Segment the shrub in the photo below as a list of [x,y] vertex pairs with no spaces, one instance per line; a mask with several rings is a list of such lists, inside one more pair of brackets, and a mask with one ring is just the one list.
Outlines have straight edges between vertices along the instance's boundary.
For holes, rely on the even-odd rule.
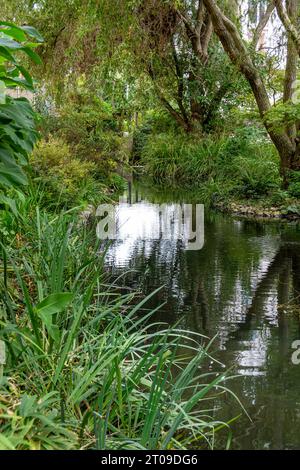
[[279,206],[283,204],[288,200],[289,196],[289,192],[283,190],[279,188],[272,192],[271,199],[271,203]]
[[63,139],[51,137],[48,141],[42,140],[38,143],[33,152],[31,156],[31,163],[33,167],[37,172],[41,172],[45,173],[52,168],[58,166],[66,164],[72,160],[71,153],[69,146],[62,140]]
[[48,205],[56,205],[69,207],[103,198],[107,192],[106,186],[95,179],[99,170],[94,162],[82,161],[72,155],[70,147],[66,143],[60,139],[50,138],[48,142],[42,141],[35,148],[31,158],[31,162],[32,168],[37,180],[44,186],[45,192],[44,202]]
[[121,131],[119,122],[117,118],[114,114],[110,105],[104,101],[96,97],[91,96],[87,94],[74,93],[66,98],[66,102],[63,106],[59,107],[53,112],[47,112],[43,117],[41,125],[41,131],[45,140],[52,139],[53,136],[60,139],[67,144],[73,156],[82,160],[96,163],[97,178],[102,179],[107,176],[116,169],[118,165],[126,163],[128,159],[129,149],[127,142]]
[[141,156],[147,172],[157,180],[162,182],[198,186],[210,183],[209,187],[217,187],[222,188],[222,194],[235,194],[246,197],[256,197],[267,194],[280,187],[281,180],[279,174],[279,159],[273,147],[265,138],[264,134],[246,131],[235,136],[221,136],[217,138],[210,136],[200,138],[193,135],[189,136],[182,134],[164,134],[150,135],[142,151]]
[[300,198],[300,181],[296,182],[291,182],[289,186],[288,192],[291,197]]
[[167,113],[161,112],[148,112],[148,113],[142,125],[135,129],[133,136],[133,142],[131,156],[132,161],[136,161],[140,160],[143,151],[148,142],[149,139],[152,135],[163,134],[161,133],[168,134],[182,133],[182,130],[178,128],[176,121]]
[[296,198],[300,198],[300,171],[291,171],[289,176],[290,178],[290,183],[288,191],[290,196]]
[[272,161],[262,159],[256,156],[250,156],[248,157],[240,156],[235,158],[233,167],[238,181],[239,191],[243,196],[250,197],[257,197],[268,193],[273,189],[280,187],[280,180],[278,168],[278,164]]
[[126,189],[127,185],[127,183],[125,179],[120,175],[116,173],[111,173],[107,179],[106,182],[109,187],[110,188],[115,191],[121,191]]
[[59,109],[59,114],[57,118],[56,128],[52,128],[53,134],[62,138],[70,147],[73,153],[79,158],[83,160],[94,161],[97,165],[101,174],[107,174],[115,169],[117,164],[126,160],[127,156],[127,152],[123,142],[123,138],[119,128],[118,122],[113,115],[111,107],[108,104],[97,98],[93,98],[80,95],[76,95],[73,99],[69,100],[66,105]]

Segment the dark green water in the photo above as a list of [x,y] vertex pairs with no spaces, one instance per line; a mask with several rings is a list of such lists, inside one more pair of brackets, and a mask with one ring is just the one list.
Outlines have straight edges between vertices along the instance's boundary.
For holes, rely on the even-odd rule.
[[[115,242],[107,254],[106,267],[116,276],[126,273],[119,282],[148,294],[161,285],[166,286],[147,304],[148,308],[166,302],[164,306],[152,320],[173,323],[180,319],[183,327],[197,331],[211,337],[217,335],[214,346],[214,356],[228,367],[232,367],[241,376],[229,385],[244,404],[252,420],[243,415],[233,424],[234,438],[231,447],[235,449],[300,449],[300,366],[292,363],[292,342],[300,338],[300,313],[300,225],[274,222],[265,223],[238,219],[205,210],[205,243],[200,251],[187,251],[180,240],[141,240],[137,235],[139,224],[146,224],[148,228],[155,223],[150,203],[173,203],[179,200],[171,193],[151,190],[139,185],[130,187],[124,196],[128,203],[138,203],[130,237],[122,242]],[[227,421],[241,411],[233,400],[225,400],[218,417]],[[187,204],[191,199],[191,195],[183,194],[178,198]],[[129,208],[125,206],[120,208],[125,219]]]

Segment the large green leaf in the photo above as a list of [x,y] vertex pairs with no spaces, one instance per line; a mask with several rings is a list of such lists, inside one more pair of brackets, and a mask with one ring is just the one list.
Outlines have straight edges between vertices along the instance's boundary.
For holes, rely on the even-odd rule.
[[42,61],[38,54],[32,50],[32,48],[28,46],[26,46],[22,48],[22,52],[23,50],[36,64],[41,65],[42,63]]
[[11,36],[12,37],[16,40],[22,42],[26,41],[27,37],[24,31],[21,27],[16,26],[14,23],[0,21],[0,31],[7,35]]
[[0,194],[0,203],[3,204],[4,204],[9,207],[15,216],[18,216],[19,214],[16,204],[16,201],[13,199],[8,197],[3,194]]
[[6,76],[0,76],[1,80],[3,80],[7,87],[19,87],[27,89],[31,91],[33,90],[33,87],[31,83],[30,83],[25,79],[17,77],[15,78],[10,77]]
[[52,315],[59,312],[63,310],[69,305],[75,295],[71,293],[62,292],[64,293],[59,293],[51,294],[40,302],[36,307],[36,309],[39,315]]
[[34,113],[29,102],[23,99],[17,99],[13,100],[10,100],[6,102],[5,106],[0,106],[0,121],[4,118],[14,121],[19,126],[26,129],[34,127]]
[[21,26],[21,29],[27,33],[28,35],[28,36],[32,37],[38,41],[39,42],[43,42],[44,40],[44,39],[41,35],[34,27],[30,26]]
[[13,63],[14,64],[16,64],[16,61],[14,57],[9,51],[6,47],[2,46],[0,46],[0,57],[3,57],[4,59],[9,61]]
[[0,46],[6,47],[7,48],[13,50],[21,49],[22,47],[22,45],[8,37],[7,38],[3,37],[0,37]]
[[16,165],[5,165],[2,163],[0,163],[0,184],[1,182],[4,186],[11,187],[17,187],[21,185],[27,185],[28,181],[26,175],[23,171],[20,166]]
[[14,155],[11,148],[9,146],[5,147],[6,146],[0,146],[0,162],[1,162],[7,165],[15,164],[15,160]]
[[57,325],[53,324],[53,315],[62,311],[70,304],[74,296],[72,293],[56,293],[50,295],[41,301],[35,308],[36,313],[40,318],[47,329],[48,332],[55,342],[59,341],[60,334],[59,329]]
[[19,65],[17,67],[19,71],[20,71],[23,76],[25,80],[27,85],[31,87],[33,90],[33,81],[31,75],[29,73],[23,66]]

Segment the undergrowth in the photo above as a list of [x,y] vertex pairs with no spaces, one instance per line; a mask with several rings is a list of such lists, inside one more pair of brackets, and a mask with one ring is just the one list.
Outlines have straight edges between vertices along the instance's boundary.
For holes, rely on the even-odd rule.
[[122,293],[115,282],[110,283],[103,267],[105,252],[101,251],[94,230],[80,222],[73,211],[49,213],[39,209],[37,197],[34,193],[18,203],[18,215],[6,220],[6,231],[2,238],[1,301],[0,336],[5,345],[6,359],[0,385],[0,421],[1,425],[0,448],[8,449],[185,449],[192,445],[201,448],[214,447],[217,431],[227,432],[227,447],[231,438],[230,425],[218,420],[215,399],[230,392],[227,387],[228,376],[215,361],[215,372],[211,370],[210,341],[198,334],[160,325],[151,325],[151,311],[146,312],[148,298]]

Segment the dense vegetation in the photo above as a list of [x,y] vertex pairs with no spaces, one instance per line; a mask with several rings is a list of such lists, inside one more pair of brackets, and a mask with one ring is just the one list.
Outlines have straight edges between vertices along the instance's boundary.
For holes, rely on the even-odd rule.
[[[139,299],[139,293],[126,295],[106,276],[103,267],[105,252],[100,250],[93,226],[86,225],[79,215],[87,206],[116,200],[126,184],[122,174],[134,169],[151,177],[155,184],[192,188],[202,202],[224,209],[232,208],[232,204],[251,205],[253,213],[300,216],[300,108],[297,85],[300,44],[300,9],[298,0],[274,1],[262,0],[245,2],[243,12],[234,1],[194,0],[120,0],[86,1],[72,0],[16,1],[0,1],[3,20],[0,24],[0,152],[1,310],[0,315],[1,359],[5,345],[6,357],[0,384],[0,447],[10,449],[118,448],[165,449],[214,446],[216,431],[226,430],[225,446],[230,444],[229,424],[219,422],[213,399],[221,393],[228,393],[226,373],[207,372],[209,341],[194,333],[151,326],[151,310],[145,316],[137,315],[141,307],[146,308],[148,299]],[[279,39],[275,46],[267,42],[263,33],[271,19]]]

